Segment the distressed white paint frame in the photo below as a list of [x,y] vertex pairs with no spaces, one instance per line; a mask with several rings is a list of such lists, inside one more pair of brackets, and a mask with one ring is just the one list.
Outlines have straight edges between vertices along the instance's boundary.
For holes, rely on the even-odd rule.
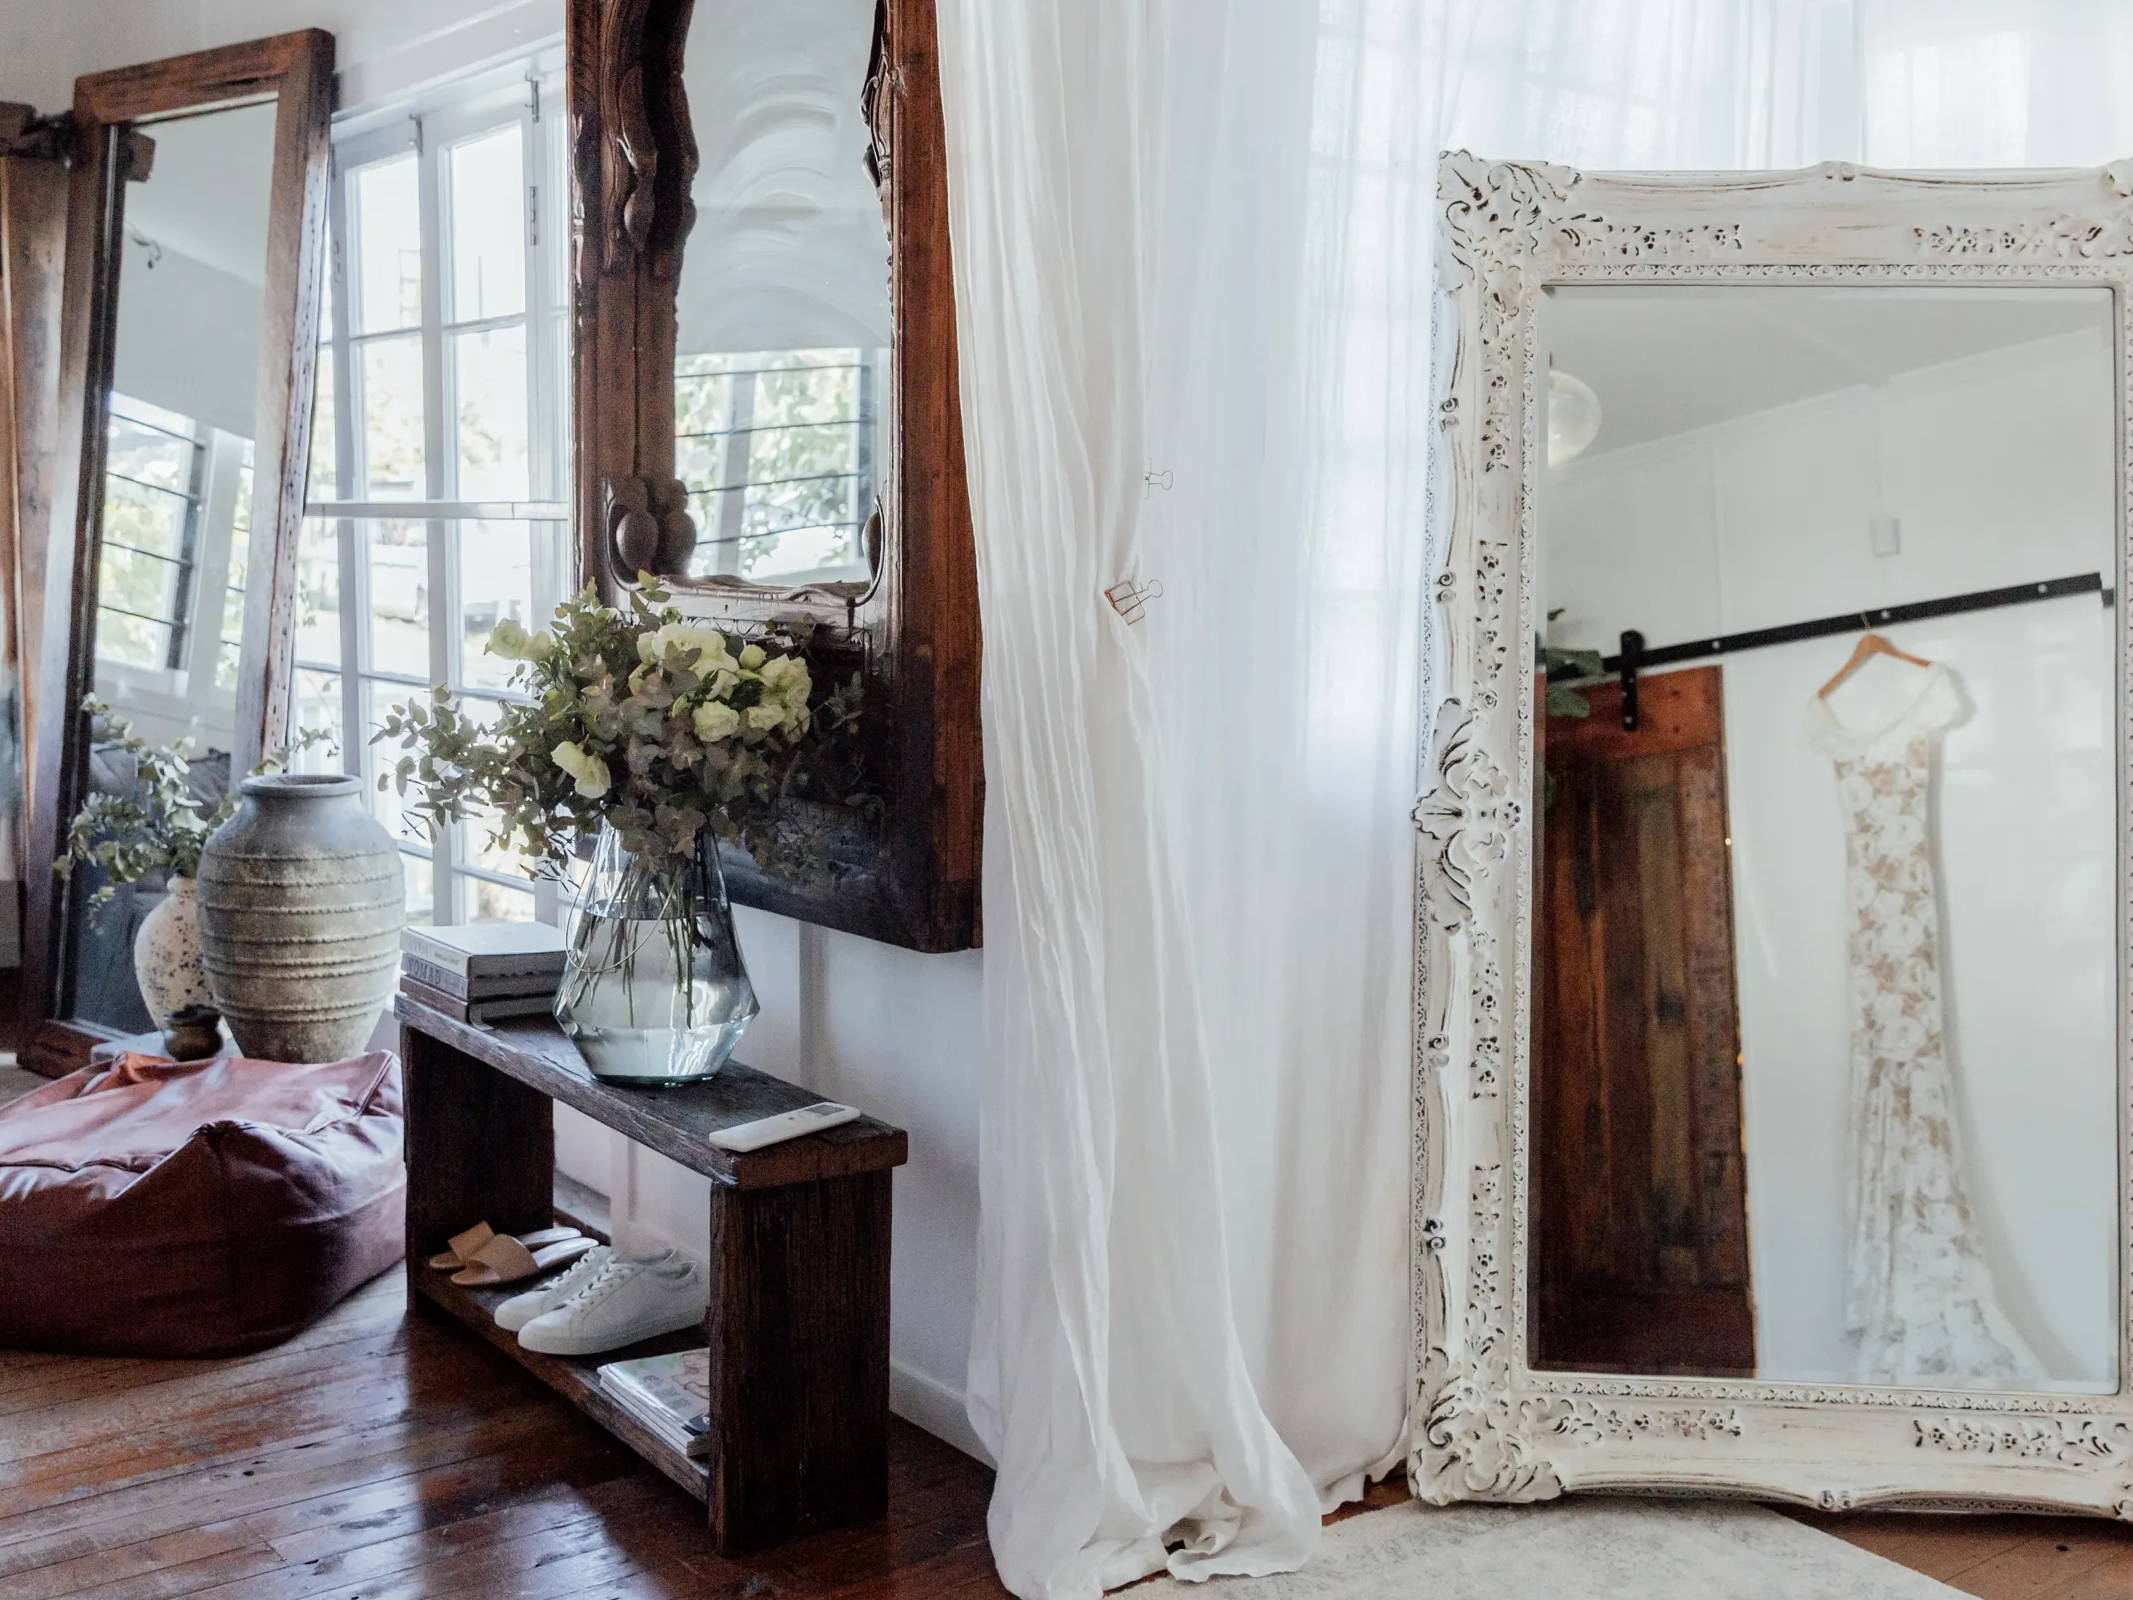
[[[2116,337],[2119,593],[2125,595],[2127,509],[2133,472],[2133,159],[2098,170],[1895,174],[1836,163],[1784,174],[1587,175],[1547,164],[1483,161],[1461,151],[1441,163],[1439,418],[1447,447],[1431,515],[1440,564],[1428,599],[1443,685],[1430,785],[1414,812],[1419,834],[1413,1214],[1414,1351],[1409,1476],[1424,1501],[1543,1499],[1578,1489],[1747,1496],[1836,1509],[1891,1505],[2084,1511],[2133,1518],[2133,1352],[2124,1305],[2129,1264],[2126,980],[2120,981],[2120,1390],[2115,1396],[1952,1391],[1537,1372],[1528,1365],[1528,1150],[1529,1002],[1534,895],[1534,487],[1545,449],[1534,321],[1548,284],[1978,284],[2109,289]],[[2120,958],[2133,948],[2133,886],[2128,883],[2129,666],[2124,605],[2118,608]]]

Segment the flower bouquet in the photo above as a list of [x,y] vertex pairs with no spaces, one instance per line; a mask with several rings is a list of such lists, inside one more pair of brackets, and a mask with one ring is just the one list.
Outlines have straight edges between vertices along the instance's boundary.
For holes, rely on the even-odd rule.
[[719,1071],[757,1007],[734,932],[716,845],[725,840],[790,871],[826,871],[826,862],[796,860],[780,812],[814,788],[814,757],[849,735],[858,722],[859,678],[819,694],[799,635],[779,631],[748,639],[684,617],[648,575],[622,609],[603,604],[591,587],[559,607],[552,628],[535,634],[507,620],[492,630],[488,651],[515,661],[512,700],[471,702],[444,689],[390,710],[372,739],[406,747],[383,781],[415,797],[407,811],[435,827],[470,818],[487,824],[499,845],[530,857],[538,874],[572,878],[581,840],[596,840],[591,866],[577,889],[577,916],[555,1016],[601,1078],[662,1085],[702,1080]]

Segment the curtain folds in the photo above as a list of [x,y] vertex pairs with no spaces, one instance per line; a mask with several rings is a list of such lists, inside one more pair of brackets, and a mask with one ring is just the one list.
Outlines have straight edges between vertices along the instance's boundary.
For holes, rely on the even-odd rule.
[[[1782,166],[1835,157],[1914,165],[2100,163],[2132,146],[2133,37],[2117,0],[1024,0],[938,0],[965,423],[985,631],[987,1069],[982,1090],[980,1283],[970,1379],[972,1420],[1000,1466],[991,1531],[1003,1578],[1018,1596],[1078,1600],[1163,1567],[1190,1577],[1294,1568],[1315,1549],[1319,1513],[1398,1460],[1405,1407],[1412,803],[1433,700],[1425,530],[1435,153],[1446,145],[1596,168]],[[1130,623],[1104,596],[1117,584],[1161,586]]]

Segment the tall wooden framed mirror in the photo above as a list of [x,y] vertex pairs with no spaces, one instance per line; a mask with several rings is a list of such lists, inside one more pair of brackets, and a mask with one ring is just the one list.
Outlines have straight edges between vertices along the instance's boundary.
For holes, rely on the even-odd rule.
[[1826,1508],[2053,1509],[2133,1516],[2133,1248],[2128,1043],[2128,637],[2123,600],[2133,488],[2133,161],[2088,171],[1896,174],[1837,164],[1792,173],[1603,175],[1453,154],[1441,166],[1439,280],[1452,328],[1439,369],[1448,454],[1432,612],[1443,662],[1434,771],[1421,801],[1411,1481],[1424,1499],[1535,1500],[1590,1489],[1751,1496]]
[[571,0],[569,37],[574,203],[576,493],[586,575],[610,589],[653,573],[688,611],[742,631],[786,620],[812,627],[819,681],[861,673],[865,692],[856,780],[842,803],[807,802],[804,823],[828,838],[829,872],[784,875],[729,852],[726,867],[735,900],[924,951],[977,943],[980,807],[977,598],[957,394],[955,323],[932,0],[799,0],[769,9],[735,0]]
[[161,886],[138,883],[92,913],[93,872],[53,878],[69,816],[96,786],[119,792],[136,779],[102,719],[79,709],[91,695],[151,742],[191,739],[193,787],[211,801],[285,739],[290,695],[296,544],[305,493],[323,261],[333,63],[332,35],[311,29],[87,76],[76,81],[59,351],[57,460],[31,768],[24,971],[26,1065],[54,1075],[80,1065],[97,1042],[152,1027],[131,969],[131,937]]

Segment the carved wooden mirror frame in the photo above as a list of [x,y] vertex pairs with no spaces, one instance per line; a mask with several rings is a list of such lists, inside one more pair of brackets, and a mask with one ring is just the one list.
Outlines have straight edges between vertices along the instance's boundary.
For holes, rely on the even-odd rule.
[[[1424,1500],[1530,1501],[1586,1488],[1751,1496],[1821,1507],[2058,1508],[2133,1516],[2133,1354],[2127,1335],[2127,984],[2121,971],[2119,1011],[2119,1392],[2112,1395],[1911,1389],[1534,1371],[1528,1362],[1528,1190],[1531,1149],[1549,1131],[1529,1124],[1531,932],[1535,924],[1534,654],[1537,631],[1533,497],[1544,448],[1535,316],[1548,284],[2030,285],[2110,290],[2116,338],[2119,592],[2133,467],[2133,160],[2092,171],[1906,175],[1834,164],[1792,173],[1594,176],[1547,164],[1485,161],[1457,152],[1440,167],[1439,279],[1455,328],[1440,345],[1437,385],[1446,444],[1433,520],[1442,561],[1427,604],[1443,675],[1430,786],[1417,806],[1420,875],[1414,1092],[1412,1488]],[[2128,951],[2128,661],[2124,607],[2118,611],[2120,962]]]
[[30,775],[24,942],[25,1066],[53,1075],[78,1067],[111,1030],[70,1017],[71,977],[64,962],[68,898],[50,870],[86,781],[88,720],[78,709],[91,683],[106,428],[116,329],[120,249],[129,163],[148,156],[134,125],[171,115],[264,101],[275,106],[250,526],[269,535],[255,540],[245,604],[244,637],[265,641],[263,670],[239,678],[232,769],[240,774],[286,740],[292,673],[298,535],[305,497],[324,253],[334,42],[329,32],[304,30],[81,77],[75,87],[60,336],[54,482],[49,522],[53,544],[45,572],[41,659],[32,670],[36,687]]
[[675,461],[677,297],[683,249],[695,217],[690,194],[697,158],[681,76],[693,0],[570,0],[568,44],[573,179],[575,492],[584,574],[610,592],[645,570],[660,575],[685,610],[741,631],[792,616],[812,622],[825,669],[865,673],[864,758],[880,815],[854,818],[833,882],[782,881],[730,851],[725,864],[735,901],[924,951],[961,950],[977,943],[981,795],[976,582],[957,391],[956,341],[933,0],[878,0],[872,69],[863,95],[888,230],[893,331],[893,427],[871,583],[780,590],[678,577],[695,539]]

